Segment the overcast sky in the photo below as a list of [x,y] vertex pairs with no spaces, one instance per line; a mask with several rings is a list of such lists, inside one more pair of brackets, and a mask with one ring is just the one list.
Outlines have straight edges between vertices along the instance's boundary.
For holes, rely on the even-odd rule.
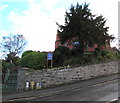
[[[26,50],[47,51],[53,51],[55,48],[55,43],[57,30],[57,26],[55,22],[57,22],[60,24],[64,24],[64,19],[65,11],[70,9],[71,4],[76,5],[78,1],[80,5],[81,4],[85,2],[88,3],[89,3],[89,9],[90,7],[92,13],[97,15],[101,15],[101,14],[107,19],[106,26],[110,27],[109,28],[109,32],[110,36],[111,34],[117,38],[118,38],[118,1],[120,0],[0,0],[0,38],[3,36],[7,35],[10,33],[17,34],[21,34],[25,36],[25,37],[28,41],[28,45],[26,48]],[[112,43],[112,46],[115,46],[116,44],[117,43]]]

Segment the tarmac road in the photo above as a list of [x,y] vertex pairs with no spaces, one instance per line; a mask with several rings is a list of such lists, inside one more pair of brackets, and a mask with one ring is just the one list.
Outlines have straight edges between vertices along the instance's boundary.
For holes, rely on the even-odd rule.
[[[113,75],[111,76],[103,77],[90,80],[84,81],[77,83],[64,86],[48,89],[36,91],[25,92],[20,94],[19,93],[15,95],[17,96],[18,95],[18,97],[17,97],[12,98],[12,94],[10,99],[10,96],[4,97],[4,100],[13,101],[88,101],[92,103],[92,101],[105,101],[105,102],[106,103],[110,101],[118,99],[118,75]],[[19,97],[24,96],[21,98]]]
[[39,97],[28,99],[31,101],[110,101],[114,99],[118,98],[118,82],[117,80],[113,80],[115,81],[105,83],[105,84],[96,85],[89,87],[82,88],[71,90],[68,91],[61,94],[54,95],[46,97],[41,98]]

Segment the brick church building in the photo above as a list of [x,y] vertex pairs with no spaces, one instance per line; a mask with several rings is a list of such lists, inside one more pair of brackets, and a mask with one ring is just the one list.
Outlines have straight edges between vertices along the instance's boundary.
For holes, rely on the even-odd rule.
[[[76,41],[72,43],[69,43],[67,42],[63,44],[61,44],[60,39],[58,36],[59,35],[56,35],[55,48],[58,48],[60,46],[65,46],[71,49],[78,46],[79,42]],[[87,46],[86,44],[86,49],[85,47],[84,51],[88,51],[92,52],[96,50],[94,49],[98,47],[98,45],[96,44],[92,45],[92,46],[88,44]],[[100,49],[103,50],[107,49],[111,49],[110,44],[107,44],[105,48],[105,46],[101,46]]]

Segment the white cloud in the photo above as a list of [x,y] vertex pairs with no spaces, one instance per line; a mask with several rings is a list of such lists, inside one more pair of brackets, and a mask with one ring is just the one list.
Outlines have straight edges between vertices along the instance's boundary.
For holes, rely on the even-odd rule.
[[56,14],[52,14],[53,17],[45,12],[42,11],[42,8],[40,3],[36,3],[32,0],[30,0],[29,5],[30,8],[22,13],[22,15],[21,15],[16,12],[11,12],[8,17],[8,20],[11,20],[13,23],[13,25],[15,29],[14,33],[19,33],[24,35],[27,39],[29,43],[29,44],[27,48],[28,49],[44,51],[54,50],[55,45],[55,41],[57,30],[55,22],[54,17]]
[[[92,1],[94,2],[91,2],[90,7],[94,9],[91,10],[96,14],[100,15],[101,14],[107,19],[108,27],[109,25],[113,27],[114,26],[115,28],[117,24],[118,18],[118,1],[116,0],[99,0],[101,1],[98,0],[96,3],[95,0]],[[115,24],[116,24],[116,25],[112,25]]]
[[65,12],[66,10],[63,8],[59,8],[55,10],[51,13],[51,15],[52,19],[56,22],[58,22],[58,23],[63,25],[64,24]]
[[[27,49],[32,50],[36,50],[45,51],[54,50],[55,44],[56,35],[57,31],[57,27],[55,23],[56,22],[58,22],[60,24],[64,24],[64,17],[66,9],[68,9],[70,6],[66,8],[57,8],[55,9],[56,4],[59,4],[60,0],[40,0],[42,1],[36,0],[28,0],[29,2],[29,9],[25,11],[22,12],[22,14],[20,14],[14,11],[13,13],[13,11],[9,14],[8,19],[9,20],[13,22],[13,26],[14,30],[13,33],[18,34],[18,33],[22,34],[26,37],[29,42]],[[92,13],[95,14],[99,14],[97,15],[103,14],[106,19],[107,17],[107,26],[111,27],[110,28],[109,30],[110,34],[115,34],[116,37],[118,29],[117,26],[118,21],[117,18],[118,17],[117,15],[118,11],[117,7],[117,1],[113,0],[92,0],[86,0],[88,4],[90,1],[90,3],[89,7],[92,9]],[[81,1],[77,0],[67,0],[65,3],[73,4],[76,5],[77,1],[79,1],[80,4],[85,2],[85,0],[81,0]],[[64,2],[64,0],[62,1]],[[65,5],[67,4],[63,4]]]
[[0,5],[0,10],[3,10],[9,6],[7,5]]
[[43,6],[47,11],[51,11],[58,2],[58,0],[42,0],[43,4]]
[[0,0],[1,3],[12,2],[27,2],[27,0]]
[[[114,37],[118,38],[118,1],[120,0],[97,0],[97,3],[96,0],[91,0],[93,1],[89,0],[87,1],[90,2],[90,8],[92,8],[92,12],[95,14],[99,14],[98,15],[102,14],[105,18],[106,20],[107,18],[106,25],[107,26],[109,27],[109,32],[107,32],[111,35],[116,36]],[[112,42],[111,45],[112,47],[116,46],[117,48],[118,44],[117,46],[118,42],[116,41],[114,42]]]

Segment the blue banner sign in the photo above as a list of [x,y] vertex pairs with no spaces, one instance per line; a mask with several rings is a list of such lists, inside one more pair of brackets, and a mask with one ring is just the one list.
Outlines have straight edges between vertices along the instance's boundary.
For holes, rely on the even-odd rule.
[[48,53],[47,56],[47,60],[52,60],[53,56],[53,53]]

